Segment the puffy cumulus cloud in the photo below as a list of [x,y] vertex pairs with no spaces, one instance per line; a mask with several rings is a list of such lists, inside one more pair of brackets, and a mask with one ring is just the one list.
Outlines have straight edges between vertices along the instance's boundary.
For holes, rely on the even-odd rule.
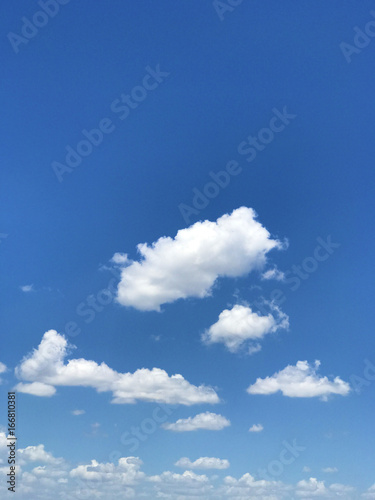
[[173,473],[167,470],[160,475],[152,476],[148,480],[154,484],[154,491],[157,498],[162,498],[187,500],[193,498],[204,498],[211,497],[214,488],[209,479],[206,475],[198,475],[191,471],[186,471],[182,474]]
[[308,480],[303,480],[297,483],[295,490],[295,494],[299,497],[304,498],[318,497],[329,498],[337,498],[354,499],[355,489],[353,487],[337,483],[332,484],[327,486],[324,481],[320,481],[315,478],[311,478]]
[[[221,312],[217,322],[212,325],[206,330],[202,336],[202,340],[206,343],[210,344],[215,343],[222,343],[232,352],[236,352],[243,346],[245,342],[261,340],[267,334],[275,332],[279,329],[287,329],[289,326],[288,316],[282,312],[278,307],[271,305],[274,315],[270,314],[262,316],[252,310],[251,307],[237,304],[230,309],[226,309]],[[250,353],[256,352],[260,350],[260,346],[256,344],[250,343]]]
[[70,471],[69,475],[73,478],[79,478],[83,480],[112,482],[111,481],[115,478],[119,483],[127,485],[134,485],[139,480],[144,478],[145,474],[139,470],[143,462],[138,457],[122,457],[119,460],[117,465],[110,463],[99,463],[93,459],[89,465],[80,465]]
[[31,383],[20,383],[15,387],[19,391],[41,396],[50,396],[54,394],[56,386],[78,386],[95,388],[98,392],[111,391],[113,395],[113,403],[123,404],[134,403],[138,400],[152,402],[189,405],[201,403],[219,403],[219,398],[213,388],[204,385],[196,386],[191,384],[179,374],[170,376],[163,370],[158,368],[148,369],[140,369],[133,373],[120,373],[113,370],[103,362],[99,364],[94,361],[83,359],[71,359],[65,365],[64,361],[70,348],[65,337],[52,330],[45,333],[39,346],[17,366],[15,371],[18,378]]
[[35,291],[34,286],[33,284],[29,285],[24,285],[20,286],[21,291],[25,293],[27,293]]
[[[214,222],[206,220],[195,224],[185,229],[179,230],[175,238],[161,237],[150,246],[145,243],[136,246],[141,257],[140,261],[133,261],[128,266],[125,260],[118,289],[117,299],[120,304],[142,310],[160,310],[160,305],[191,297],[203,298],[211,294],[211,290],[216,280],[221,277],[237,277],[245,275],[256,269],[260,270],[265,265],[267,252],[275,248],[281,249],[284,245],[279,241],[271,238],[270,233],[257,221],[255,211],[250,208],[242,207],[229,214],[225,214]],[[114,257],[119,264],[122,258]]]
[[189,417],[185,419],[179,419],[174,423],[166,423],[162,424],[163,429],[179,432],[193,431],[202,429],[207,430],[217,431],[221,430],[226,427],[230,426],[230,421],[221,415],[213,413],[207,411],[207,412],[198,414],[193,417]]
[[65,461],[61,458],[56,458],[50,453],[45,450],[43,444],[40,444],[36,446],[29,446],[23,449],[18,449],[17,452],[19,459],[20,465],[31,462],[37,462],[55,465],[60,465]]
[[218,489],[223,498],[235,498],[239,500],[251,498],[258,498],[268,500],[291,498],[292,487],[284,484],[280,481],[257,480],[249,473],[247,473],[238,479],[231,476],[224,477],[224,484]]
[[193,463],[188,457],[181,457],[174,465],[186,469],[216,469],[221,470],[226,469],[230,467],[229,461],[225,459],[221,459],[213,457],[203,457],[196,459]]
[[249,428],[249,432],[253,432],[257,433],[263,431],[264,428],[262,424],[254,424]]
[[298,361],[295,366],[289,365],[279,372],[270,377],[263,378],[258,378],[254,384],[249,386],[247,390],[248,394],[272,394],[281,391],[284,396],[293,397],[319,397],[326,402],[329,395],[336,394],[346,396],[350,391],[350,385],[339,377],[335,377],[332,382],[327,376],[319,377],[316,373],[320,365],[320,361],[315,361],[314,365],[309,365],[308,361]]

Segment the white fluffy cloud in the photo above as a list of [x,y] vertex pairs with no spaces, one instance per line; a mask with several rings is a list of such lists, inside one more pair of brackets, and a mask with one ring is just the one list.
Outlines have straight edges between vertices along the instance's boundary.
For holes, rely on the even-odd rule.
[[70,471],[69,475],[74,478],[79,478],[83,480],[105,481],[110,482],[115,478],[125,485],[134,485],[138,480],[143,479],[145,475],[140,469],[142,462],[138,457],[123,457],[118,460],[118,465],[111,463],[99,463],[93,459],[89,465],[80,465]]
[[[270,314],[262,316],[252,310],[251,307],[237,304],[230,309],[226,309],[221,312],[217,322],[212,325],[202,336],[202,340],[206,343],[223,343],[232,352],[236,352],[242,347],[245,342],[261,340],[266,334],[272,333],[282,328],[286,329],[289,325],[288,316],[281,312],[279,308],[272,306],[275,315]],[[250,343],[250,350],[252,347],[252,352],[260,350],[260,346],[256,348],[257,344]]]
[[65,365],[64,360],[68,353],[69,347],[66,338],[55,331],[51,330],[45,333],[40,344],[28,357],[24,358],[15,371],[18,378],[32,383],[27,384],[21,383],[16,386],[17,391],[42,396],[51,396],[55,391],[55,386],[73,386],[92,387],[99,392],[110,391],[114,394],[112,402],[122,404],[133,403],[139,400],[152,402],[189,405],[201,403],[219,403],[219,398],[215,391],[210,387],[202,385],[198,387],[191,384],[178,374],[170,376],[163,370],[158,368],[148,369],[139,369],[133,373],[120,373],[113,370],[103,362],[100,365],[94,361],[82,359],[71,359]]
[[159,310],[162,304],[173,302],[178,299],[192,297],[202,298],[209,295],[216,280],[220,277],[237,277],[246,275],[253,270],[262,268],[266,261],[266,254],[274,248],[283,248],[280,241],[272,239],[270,233],[257,221],[255,211],[250,208],[242,207],[229,214],[225,214],[214,222],[208,221],[198,222],[187,228],[178,231],[175,238],[161,237],[150,246],[146,243],[136,246],[142,259],[128,264],[123,254],[115,254],[114,261],[120,265],[123,260],[124,266],[118,289],[117,299],[120,304],[134,307],[140,310]]
[[325,481],[320,481],[315,478],[311,478],[308,480],[303,480],[297,483],[296,488],[296,495],[303,498],[320,497],[328,498],[332,498],[343,497],[347,499],[352,498],[355,491],[353,487],[337,483],[326,486]]
[[263,431],[263,429],[264,429],[262,424],[254,424],[249,428],[249,432],[253,432],[257,433]]
[[21,291],[25,292],[26,293],[34,291],[34,287],[32,283],[31,285],[26,285],[20,286]]
[[198,414],[193,417],[189,417],[185,419],[179,419],[174,423],[166,423],[161,426],[165,429],[177,432],[193,431],[201,429],[217,431],[222,429],[230,425],[230,421],[221,415],[213,413],[207,411],[207,412]]
[[182,468],[191,470],[192,469],[216,469],[221,470],[226,469],[230,467],[229,461],[225,459],[221,459],[213,457],[202,457],[197,459],[193,462],[186,457],[181,457],[174,465]]
[[271,376],[263,379],[258,378],[254,384],[249,386],[247,390],[248,394],[272,394],[281,391],[284,396],[293,397],[319,397],[323,400],[327,400],[328,396],[332,394],[336,394],[346,396],[350,391],[350,385],[337,376],[331,381],[326,376],[322,377],[318,376],[317,371],[320,365],[320,361],[315,361],[315,365],[309,365],[307,361],[298,361],[296,365],[288,365],[287,367]]
[[29,446],[23,449],[18,449],[17,453],[20,460],[20,465],[31,462],[37,462],[56,465],[63,463],[63,458],[55,458],[51,453],[46,451],[43,444],[40,444],[36,446]]

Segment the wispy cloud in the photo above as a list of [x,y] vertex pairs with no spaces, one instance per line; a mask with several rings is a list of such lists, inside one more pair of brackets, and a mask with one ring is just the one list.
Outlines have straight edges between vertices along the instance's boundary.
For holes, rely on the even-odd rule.
[[75,416],[79,416],[85,414],[85,410],[77,409],[72,411],[71,410],[71,414]]

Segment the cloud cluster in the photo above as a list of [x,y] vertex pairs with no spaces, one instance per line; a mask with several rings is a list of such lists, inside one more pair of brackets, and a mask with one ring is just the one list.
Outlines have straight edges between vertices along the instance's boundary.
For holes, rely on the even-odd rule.
[[138,400],[152,402],[189,405],[201,403],[219,403],[219,398],[213,388],[204,385],[194,386],[187,381],[179,374],[170,376],[163,370],[158,368],[148,369],[139,369],[132,373],[119,373],[107,366],[104,362],[99,364],[94,361],[83,359],[70,359],[65,365],[64,361],[68,354],[69,347],[66,338],[55,331],[51,330],[45,333],[39,346],[17,366],[15,371],[18,378],[31,383],[20,383],[15,387],[18,391],[40,396],[52,396],[56,391],[55,386],[78,386],[95,388],[98,392],[110,391],[114,394],[112,402],[122,404],[133,403]]
[[[289,500],[293,498],[309,499],[313,498],[353,500],[358,498],[371,499],[375,494],[375,484],[361,495],[353,487],[338,483],[328,484],[315,478],[300,481],[296,484],[286,484],[281,481],[257,479],[248,472],[238,478],[226,475],[222,480],[215,476],[195,473],[192,469],[225,469],[230,466],[228,461],[216,458],[202,457],[193,462],[186,458],[182,458],[175,464],[182,467],[186,464],[190,468],[179,474],[167,470],[156,475],[148,476],[142,471],[142,461],[137,457],[122,457],[116,462],[99,462],[95,459],[73,466],[62,458],[56,458],[41,444],[18,449],[21,463],[17,468],[17,499],[22,500],[46,500],[54,497],[63,500],[75,499],[80,500],[95,498],[106,500],[133,498],[142,498],[149,500],[160,498],[186,500],[222,500],[226,499],[243,500],[251,498],[262,500]],[[7,494],[6,475],[10,468],[0,466],[0,496],[5,498]],[[0,460],[7,456],[7,440],[4,432],[0,432]]]
[[161,426],[165,429],[177,432],[181,432],[201,430],[208,430],[217,431],[221,430],[226,427],[230,426],[230,421],[221,415],[213,413],[207,411],[207,412],[198,414],[193,417],[189,417],[185,419],[179,419],[173,423],[165,423]]
[[317,371],[320,365],[320,361],[315,361],[314,365],[309,365],[308,361],[298,361],[295,366],[289,365],[282,370],[269,377],[263,378],[258,378],[254,384],[249,386],[247,390],[248,394],[262,394],[266,395],[275,393],[281,391],[284,396],[293,397],[319,397],[323,400],[327,400],[328,396],[332,394],[336,394],[344,396],[350,392],[350,385],[339,377],[335,377],[333,381],[329,380],[327,376],[319,377]]
[[241,207],[219,218],[214,222],[205,220],[177,232],[175,238],[161,237],[150,246],[144,243],[137,246],[141,259],[128,264],[126,255],[117,253],[112,259],[118,264],[124,264],[118,290],[117,300],[120,304],[142,310],[160,310],[160,305],[191,297],[203,298],[209,295],[216,280],[221,277],[237,277],[246,275],[256,269],[260,270],[266,262],[266,255],[271,249],[284,247],[280,241],[272,239],[270,233],[257,221],[255,212],[252,208]]
[[[289,326],[289,320],[287,315],[283,313],[276,306],[272,306],[272,310],[274,311],[274,315],[270,314],[262,316],[251,309],[251,307],[237,304],[230,309],[226,309],[221,312],[217,322],[212,325],[206,330],[202,336],[202,340],[206,343],[210,344],[215,343],[222,343],[227,347],[230,352],[236,352],[247,342],[261,340],[266,334],[273,333],[280,329],[287,329]],[[259,351],[261,346],[250,343],[250,352]]]

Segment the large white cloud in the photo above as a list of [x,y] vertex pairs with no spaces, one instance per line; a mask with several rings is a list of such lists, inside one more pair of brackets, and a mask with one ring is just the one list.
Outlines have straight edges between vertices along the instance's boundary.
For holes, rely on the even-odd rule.
[[266,255],[272,248],[282,248],[282,243],[272,238],[269,232],[257,221],[255,211],[250,208],[242,207],[229,214],[225,214],[214,222],[208,221],[198,222],[188,228],[178,231],[175,238],[161,237],[150,246],[145,243],[136,246],[142,259],[128,264],[124,254],[120,260],[117,253],[114,257],[116,263],[124,263],[121,280],[118,286],[118,302],[125,306],[131,306],[141,310],[160,310],[161,304],[170,303],[180,298],[197,297],[202,298],[208,296],[218,277],[237,277],[245,275],[253,270],[262,268],[266,261]]
[[230,467],[229,461],[225,459],[221,459],[213,457],[201,457],[197,459],[193,462],[187,457],[181,457],[174,465],[182,468],[191,470],[192,469],[216,469],[221,470],[226,469]]
[[198,414],[193,417],[189,417],[185,419],[179,419],[173,423],[164,423],[162,426],[164,429],[179,432],[193,431],[201,429],[204,430],[211,430],[216,431],[221,430],[226,427],[230,425],[230,421],[221,415],[209,412],[208,412]]
[[221,312],[217,322],[212,325],[206,330],[202,336],[202,340],[206,343],[222,343],[232,352],[237,352],[245,343],[250,341],[250,352],[256,348],[257,344],[253,345],[251,341],[259,341],[267,334],[275,332],[279,329],[286,329],[289,325],[288,316],[278,308],[272,305],[272,309],[274,313],[262,316],[254,311],[248,306],[237,304],[230,309],[226,309]]
[[180,404],[189,405],[200,403],[216,403],[220,401],[213,388],[203,385],[198,387],[191,384],[178,374],[170,376],[163,370],[158,368],[148,369],[139,369],[133,373],[119,373],[107,366],[104,362],[99,364],[94,361],[83,359],[70,359],[65,365],[64,360],[68,354],[69,347],[66,338],[55,331],[51,330],[45,333],[39,346],[28,357],[24,358],[15,371],[17,376],[24,381],[32,382],[27,384],[21,382],[16,387],[18,391],[43,396],[49,396],[53,394],[56,386],[76,386],[91,387],[100,392],[109,391],[113,393],[113,403],[133,403],[138,400],[162,403]]
[[315,365],[311,365],[306,361],[298,361],[295,366],[289,365],[282,370],[269,377],[263,378],[258,378],[254,384],[249,386],[247,390],[248,394],[272,394],[281,391],[284,396],[293,397],[319,397],[324,400],[327,400],[328,396],[332,394],[336,394],[346,396],[350,391],[350,385],[339,377],[335,377],[333,380],[329,380],[327,376],[319,377],[317,371],[320,365],[320,361],[315,361]]

